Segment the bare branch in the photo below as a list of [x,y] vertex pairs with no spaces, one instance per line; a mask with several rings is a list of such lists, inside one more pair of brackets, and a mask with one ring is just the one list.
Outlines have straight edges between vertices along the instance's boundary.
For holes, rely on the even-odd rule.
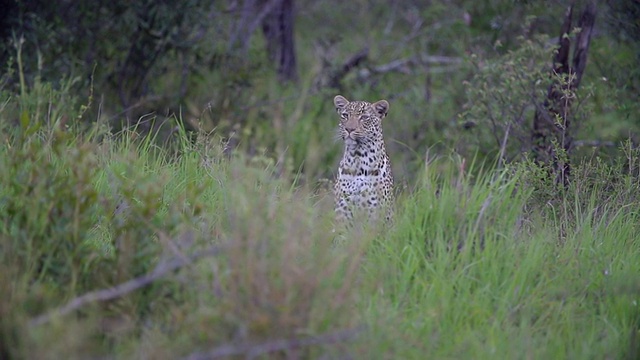
[[424,64],[449,65],[458,65],[462,63],[462,58],[443,56],[432,56],[423,54],[417,56],[401,59],[394,60],[386,64],[374,67],[370,70],[377,73],[381,73],[393,71],[398,71],[407,73],[409,72],[408,67],[417,66],[415,65]]
[[337,331],[321,335],[304,338],[282,339],[274,340],[259,344],[234,344],[224,345],[205,352],[199,352],[193,353],[184,358],[184,360],[204,360],[221,358],[236,355],[243,355],[247,358],[253,358],[262,355],[285,350],[292,350],[315,345],[332,344],[348,341],[354,339],[356,335],[364,330],[364,326],[355,328]]
[[253,22],[249,25],[245,39],[242,39],[243,43],[243,48],[246,53],[249,46],[249,42],[250,36],[254,33],[257,28],[264,20],[283,0],[272,0],[265,4],[264,4],[259,14],[255,17]]
[[343,78],[353,69],[358,66],[365,61],[368,57],[369,53],[369,47],[365,47],[353,55],[342,64],[330,77],[328,83],[330,87],[336,88],[340,88],[340,83]]
[[237,42],[241,41],[242,33],[248,28],[250,19],[252,17],[254,9],[256,4],[256,0],[245,0],[241,12],[241,17],[235,25],[235,31],[231,34],[230,39],[228,45],[229,50],[233,49]]
[[415,62],[415,58],[407,58],[403,59],[397,59],[390,62],[386,64],[374,67],[370,70],[377,73],[381,73],[393,71],[407,72],[405,68],[409,66]]
[[[414,68],[420,67],[422,72],[435,73],[442,73],[452,71],[458,68],[462,62],[462,58],[443,56],[433,56],[422,54],[411,57],[397,59],[385,64],[377,66],[367,66],[362,68],[358,73],[359,77],[365,79],[370,77],[375,74],[385,73],[394,71],[406,74],[410,74],[415,70]],[[368,59],[369,51],[367,46],[350,57],[341,65],[335,70],[328,75],[321,73],[319,84],[339,89],[342,80],[353,69],[360,66]],[[435,67],[425,66],[431,64],[444,65],[439,67]]]
[[282,0],[271,0],[265,4],[261,4],[254,0],[245,0],[243,6],[241,19],[239,21],[235,31],[232,35],[228,45],[228,49],[231,50],[237,43],[241,43],[241,48],[245,53],[248,49],[250,38],[257,28],[271,11],[273,11],[275,8]]
[[426,55],[422,54],[419,58],[422,63],[435,64],[460,64],[462,63],[462,59],[458,57],[454,57],[434,55]]
[[39,316],[33,319],[29,323],[30,326],[37,326],[47,323],[56,317],[66,315],[88,304],[96,302],[111,300],[122,296],[146,286],[173,271],[188,265],[202,258],[216,256],[221,252],[221,246],[212,246],[189,257],[175,257],[165,261],[161,261],[153,271],[144,275],[110,288],[93,291],[77,297],[70,301],[65,305],[48,313]]
[[574,141],[574,147],[584,147],[582,146],[591,147],[615,147],[617,146],[615,142],[614,141],[594,140],[576,140],[578,141]]

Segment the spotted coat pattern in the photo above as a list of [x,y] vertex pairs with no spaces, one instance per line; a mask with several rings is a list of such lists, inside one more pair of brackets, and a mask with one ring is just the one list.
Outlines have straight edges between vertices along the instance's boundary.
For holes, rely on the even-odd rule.
[[366,216],[375,220],[383,212],[386,220],[390,221],[393,215],[393,178],[389,158],[386,152],[382,130],[382,120],[388,112],[389,104],[386,100],[381,100],[372,104],[364,101],[350,101],[339,95],[334,98],[334,104],[337,112],[340,116],[339,129],[339,136],[344,142],[344,153],[339,166],[334,188],[335,198],[335,208],[337,219],[343,222],[353,220],[354,213],[362,212]]

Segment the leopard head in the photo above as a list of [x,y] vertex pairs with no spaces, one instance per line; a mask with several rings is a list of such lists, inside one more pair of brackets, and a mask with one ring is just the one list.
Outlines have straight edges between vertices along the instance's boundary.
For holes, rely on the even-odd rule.
[[374,142],[382,139],[382,120],[388,112],[389,104],[386,100],[381,100],[374,103],[370,103],[363,101],[349,101],[341,95],[337,95],[334,99],[334,104],[337,112],[340,116],[339,129],[339,136],[348,144],[357,144]]

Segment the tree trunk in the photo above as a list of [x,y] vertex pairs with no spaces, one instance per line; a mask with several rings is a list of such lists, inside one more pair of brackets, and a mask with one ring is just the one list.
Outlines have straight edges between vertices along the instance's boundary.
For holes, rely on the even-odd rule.
[[267,44],[267,50],[269,59],[276,65],[277,71],[280,81],[284,82],[297,80],[297,69],[293,28],[294,24],[293,0],[281,0],[269,14],[264,19],[262,23],[262,28]]
[[571,41],[570,37],[573,9],[573,3],[567,10],[561,30],[558,50],[554,58],[553,76],[554,80],[547,93],[547,97],[542,106],[537,109],[534,116],[533,130],[532,134],[533,146],[532,151],[535,159],[540,165],[548,167],[554,177],[556,184],[561,184],[566,187],[569,183],[571,168],[568,156],[572,147],[571,120],[571,107],[575,92],[579,85],[586,66],[587,55],[596,15],[596,7],[594,2],[590,2],[582,13],[578,26],[581,30],[577,36],[574,51],[573,62],[569,64]]

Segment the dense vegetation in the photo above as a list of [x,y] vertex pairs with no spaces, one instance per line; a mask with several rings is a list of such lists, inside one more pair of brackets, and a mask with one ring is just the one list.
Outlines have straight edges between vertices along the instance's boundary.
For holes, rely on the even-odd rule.
[[[514,1],[359,1],[127,2],[67,2],[58,7],[47,2],[13,2],[1,22],[3,74],[1,80],[0,143],[0,358],[180,358],[201,359],[234,357],[329,358],[594,358],[633,359],[640,356],[640,198],[640,150],[636,147],[640,128],[640,39],[634,3],[614,0],[598,5],[588,64],[579,88],[569,91],[573,144],[569,152],[557,155],[572,164],[571,180],[565,187],[530,157],[532,120],[555,80],[551,67],[567,3]],[[339,237],[335,235],[329,182],[342,148],[334,137],[337,118],[330,99],[339,92],[351,99],[390,100],[391,106],[384,128],[399,190],[394,226],[377,231],[359,227]],[[283,70],[283,56],[273,49],[268,25],[281,21],[264,9],[294,4],[296,65]],[[576,17],[587,4],[575,3]]]

